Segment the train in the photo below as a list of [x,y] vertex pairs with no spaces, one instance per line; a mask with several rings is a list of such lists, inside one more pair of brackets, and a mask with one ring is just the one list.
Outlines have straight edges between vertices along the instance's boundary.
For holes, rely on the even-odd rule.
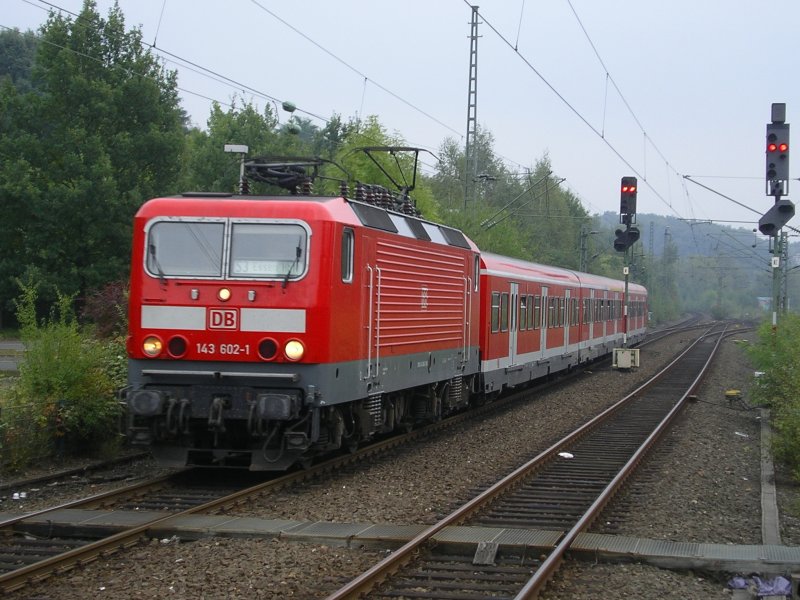
[[344,183],[339,194],[314,196],[301,164],[253,162],[247,162],[250,176],[266,173],[292,192],[285,195],[193,193],[148,200],[134,217],[128,321],[128,435],[132,443],[147,446],[162,465],[231,467],[260,471],[281,471],[335,451],[352,451],[376,437],[414,427],[491,400],[503,392],[595,360],[623,344],[635,345],[645,336],[647,324],[647,289],[630,282],[626,310],[624,281],[483,252],[462,231],[421,218],[407,194],[391,195],[383,188],[359,185],[353,195]]

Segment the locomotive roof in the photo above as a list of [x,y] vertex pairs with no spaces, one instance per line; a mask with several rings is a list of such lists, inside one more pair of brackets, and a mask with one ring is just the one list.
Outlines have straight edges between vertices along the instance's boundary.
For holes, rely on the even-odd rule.
[[410,215],[338,196],[290,196],[280,195],[270,196],[236,195],[216,193],[186,193],[182,195],[152,199],[141,206],[136,216],[142,220],[162,216],[260,218],[274,218],[274,208],[292,208],[294,218],[309,218],[334,221],[356,227],[360,225],[422,241],[444,244],[478,252],[477,246],[459,230]]

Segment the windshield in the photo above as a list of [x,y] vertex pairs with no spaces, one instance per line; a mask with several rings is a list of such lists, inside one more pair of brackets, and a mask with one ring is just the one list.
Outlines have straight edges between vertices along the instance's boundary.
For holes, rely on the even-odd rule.
[[207,222],[161,221],[151,227],[148,236],[147,267],[150,272],[162,276],[204,276],[217,277],[221,276],[224,230],[224,222]]
[[[167,277],[224,277],[254,279],[269,278],[286,281],[299,278],[305,273],[308,238],[307,229],[298,223],[269,223],[210,221],[202,222],[178,220],[174,221],[158,221],[149,228],[146,252],[146,264],[148,272],[160,279]],[[229,256],[228,264],[224,265],[223,256]],[[230,229],[226,236],[226,227]]]
[[268,224],[234,223],[232,231],[230,262],[230,276],[235,277],[296,278],[305,271],[305,253],[307,234],[302,226],[291,224]]

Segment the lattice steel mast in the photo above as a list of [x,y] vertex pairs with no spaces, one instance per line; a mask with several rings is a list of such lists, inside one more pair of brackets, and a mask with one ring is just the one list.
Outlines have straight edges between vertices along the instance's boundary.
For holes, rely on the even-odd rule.
[[476,134],[477,126],[477,55],[479,7],[472,5],[470,44],[470,59],[468,93],[467,128],[465,150],[464,179],[464,210],[466,211],[468,201],[472,194],[474,198],[474,184],[477,174]]

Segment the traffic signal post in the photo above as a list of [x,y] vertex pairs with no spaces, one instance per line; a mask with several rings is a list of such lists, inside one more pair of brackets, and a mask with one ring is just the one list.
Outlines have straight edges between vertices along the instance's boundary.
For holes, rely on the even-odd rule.
[[766,125],[766,195],[775,197],[774,204],[759,220],[758,228],[761,233],[774,238],[771,245],[773,253],[771,264],[773,271],[772,328],[776,329],[778,310],[785,311],[786,306],[780,306],[781,272],[781,263],[782,249],[787,242],[785,233],[781,231],[783,227],[795,214],[794,204],[783,196],[789,193],[789,176],[790,124],[785,122],[786,107],[785,103],[773,103],[771,109],[772,122]]
[[615,230],[614,250],[625,253],[624,266],[623,270],[624,278],[623,333],[623,348],[627,345],[629,302],[629,296],[630,248],[640,237],[639,229],[633,225],[636,223],[636,208],[638,187],[637,178],[628,176],[621,179],[620,192],[620,223],[625,225],[625,229],[619,229]]

